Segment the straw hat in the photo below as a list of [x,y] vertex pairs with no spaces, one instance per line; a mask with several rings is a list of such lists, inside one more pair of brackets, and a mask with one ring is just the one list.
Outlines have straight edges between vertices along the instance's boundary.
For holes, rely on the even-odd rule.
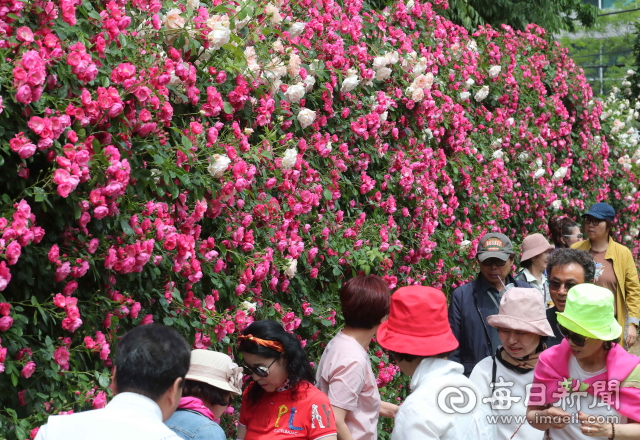
[[553,337],[554,333],[546,317],[546,313],[541,295],[537,289],[531,288],[512,288],[505,293],[501,301],[498,315],[492,315],[487,317],[487,323],[493,327],[500,328],[505,328],[519,331],[523,331],[545,336]]
[[220,389],[236,394],[241,394],[241,387],[242,383],[243,369],[233,362],[229,356],[218,352],[200,349],[196,349],[191,352],[190,367],[185,379],[187,379],[206,383]]

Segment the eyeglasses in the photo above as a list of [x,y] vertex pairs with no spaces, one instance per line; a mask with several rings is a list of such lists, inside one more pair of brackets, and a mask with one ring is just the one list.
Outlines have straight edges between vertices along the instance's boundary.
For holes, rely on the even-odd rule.
[[563,235],[563,237],[569,237],[573,238],[574,237],[580,240],[581,239],[583,238],[583,234],[581,233],[574,235]]
[[604,221],[603,219],[599,219],[594,217],[585,217],[584,220],[585,224],[588,225],[590,224],[594,226],[597,226]]
[[562,283],[555,281],[549,281],[548,284],[550,290],[554,291],[558,291],[562,288],[564,288],[567,292],[572,288],[578,284],[579,283]]
[[498,258],[490,258],[480,262],[480,264],[481,264],[488,267],[491,266],[497,266],[501,267],[505,265],[507,262],[502,260]]
[[260,366],[258,366],[254,367],[249,365],[245,362],[243,361],[244,366],[248,369],[251,373],[263,378],[268,376],[270,367],[279,359],[280,355],[279,353],[278,355],[268,367]]
[[584,347],[588,338],[582,335],[580,335],[569,330],[562,326],[563,325],[558,324],[558,327],[565,339],[569,340],[579,347]]

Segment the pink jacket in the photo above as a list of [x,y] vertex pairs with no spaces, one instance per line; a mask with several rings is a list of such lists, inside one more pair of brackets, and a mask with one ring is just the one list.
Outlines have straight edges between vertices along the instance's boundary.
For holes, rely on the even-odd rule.
[[[569,343],[564,339],[561,344],[552,347],[544,351],[540,356],[534,372],[534,382],[528,404],[530,406],[543,406],[554,403],[570,390],[575,391],[585,391],[584,384],[588,384],[587,392],[596,395],[616,409],[621,414],[635,421],[640,420],[640,380],[640,358],[630,354],[616,343],[609,352],[606,360],[607,372],[582,382],[579,390],[575,380],[569,378],[568,363],[571,355]],[[613,390],[594,387],[594,382],[600,382],[605,381],[609,384],[614,384]],[[615,396],[615,384],[617,380],[618,386],[618,396]],[[571,379],[570,383],[567,379]]]

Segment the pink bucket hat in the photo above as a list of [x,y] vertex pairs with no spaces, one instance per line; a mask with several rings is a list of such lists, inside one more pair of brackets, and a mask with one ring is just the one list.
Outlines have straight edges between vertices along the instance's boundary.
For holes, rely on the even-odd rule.
[[540,291],[534,288],[512,288],[505,293],[501,301],[498,315],[492,315],[487,317],[487,323],[493,327],[500,328],[504,328],[532,333],[544,336],[554,336],[553,331],[546,317],[546,313]]
[[536,233],[528,236],[523,240],[521,248],[522,248],[522,255],[520,261],[522,262],[528,260],[545,252],[546,251],[551,251],[555,249],[553,245],[549,244],[549,243],[542,234]]

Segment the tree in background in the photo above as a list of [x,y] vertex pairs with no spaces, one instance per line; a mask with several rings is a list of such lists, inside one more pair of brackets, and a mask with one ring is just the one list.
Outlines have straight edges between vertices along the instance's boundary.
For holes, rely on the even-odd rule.
[[468,29],[476,29],[478,25],[489,24],[493,27],[499,28],[503,24],[509,25],[516,30],[524,30],[528,24],[533,23],[542,27],[551,34],[563,31],[575,32],[577,26],[591,27],[596,23],[598,8],[589,4],[585,4],[580,0],[544,0],[534,1],[512,0],[451,0],[447,11],[443,14],[452,21],[463,26]]
[[640,1],[617,0],[604,4],[596,23],[588,29],[584,26],[571,33],[563,32],[556,37],[561,45],[569,48],[569,53],[578,65],[583,67],[585,75],[595,94],[602,96],[609,94],[614,86],[619,86],[627,70],[634,65],[633,42],[637,32],[633,24],[640,18],[640,10],[634,10],[640,7]]

